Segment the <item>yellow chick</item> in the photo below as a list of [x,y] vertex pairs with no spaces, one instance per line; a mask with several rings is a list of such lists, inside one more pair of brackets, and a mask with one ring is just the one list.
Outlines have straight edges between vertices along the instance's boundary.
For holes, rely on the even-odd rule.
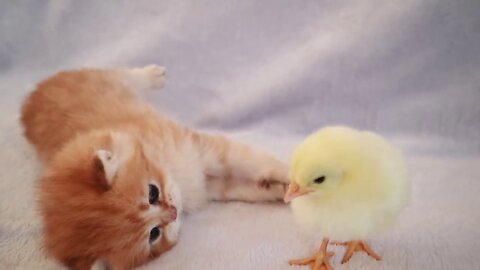
[[378,135],[345,127],[326,127],[308,137],[293,153],[290,178],[291,182],[284,198],[285,203],[292,201],[292,209],[297,222],[313,232],[320,233],[324,236],[320,249],[312,256],[304,259],[288,261],[292,265],[311,265],[313,269],[332,269],[328,259],[334,254],[326,251],[330,239],[348,247],[341,263],[346,263],[356,251],[364,251],[377,260],[382,259],[364,241],[371,236],[391,228],[394,224],[401,210],[406,206],[409,196],[409,190],[404,159],[401,152]]

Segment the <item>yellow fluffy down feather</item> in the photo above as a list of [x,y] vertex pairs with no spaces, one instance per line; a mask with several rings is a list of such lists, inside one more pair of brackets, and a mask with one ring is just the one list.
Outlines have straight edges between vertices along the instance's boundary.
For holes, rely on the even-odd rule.
[[402,209],[406,206],[409,196],[409,192],[404,159],[400,151],[391,145],[380,136],[370,132],[360,131],[345,127],[326,127],[308,137],[294,152],[292,158],[291,173],[292,185],[296,186],[296,194],[286,196],[286,202],[293,199],[292,206],[294,216],[298,223],[316,233],[337,241],[362,240],[392,227]]

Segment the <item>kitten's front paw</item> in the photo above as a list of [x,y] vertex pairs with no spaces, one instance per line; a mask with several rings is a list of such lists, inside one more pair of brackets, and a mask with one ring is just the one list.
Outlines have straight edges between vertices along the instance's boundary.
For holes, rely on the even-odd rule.
[[275,198],[279,200],[283,200],[284,195],[288,187],[289,181],[288,176],[288,172],[286,166],[276,166],[271,172],[265,175],[258,178],[257,183],[257,187],[260,189],[265,190],[273,194]]
[[278,186],[282,187],[285,192],[288,187],[288,184],[286,183],[280,182],[276,180],[267,179],[263,179],[258,182],[257,183],[257,187],[261,189],[269,190],[273,187]]
[[257,182],[257,187],[265,192],[269,193],[269,197],[274,199],[275,200],[279,201],[283,200],[288,184],[275,180],[269,179],[264,179]]

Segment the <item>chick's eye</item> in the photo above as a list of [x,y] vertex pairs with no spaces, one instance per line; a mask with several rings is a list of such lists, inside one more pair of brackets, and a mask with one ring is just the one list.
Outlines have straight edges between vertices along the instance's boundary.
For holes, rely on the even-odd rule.
[[149,241],[151,243],[157,239],[158,239],[158,238],[161,234],[161,230],[157,227],[153,227],[150,232]]
[[320,184],[324,182],[326,177],[325,176],[321,176],[317,178],[313,181],[315,184]]
[[149,203],[152,204],[156,204],[158,202],[159,192],[158,188],[154,185],[153,184],[149,184]]

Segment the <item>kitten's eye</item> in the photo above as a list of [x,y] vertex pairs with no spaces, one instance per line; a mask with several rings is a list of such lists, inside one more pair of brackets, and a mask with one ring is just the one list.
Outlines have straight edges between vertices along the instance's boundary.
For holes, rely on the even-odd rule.
[[159,192],[158,188],[154,185],[153,184],[149,184],[149,203],[152,204],[156,204],[158,202]]
[[325,176],[321,176],[317,178],[313,181],[315,184],[320,184],[324,182],[326,177]]
[[149,242],[151,243],[156,240],[160,236],[161,232],[161,230],[157,227],[155,227],[151,229],[149,238]]

